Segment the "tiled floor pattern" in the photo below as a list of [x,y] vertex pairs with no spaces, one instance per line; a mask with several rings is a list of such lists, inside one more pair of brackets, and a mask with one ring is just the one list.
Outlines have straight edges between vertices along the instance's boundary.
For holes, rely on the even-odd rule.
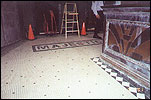
[[19,46],[12,50],[11,50],[6,54],[1,57],[1,99],[59,99],[80,99],[78,98],[85,99],[137,99],[137,97],[135,96],[126,89],[110,76],[104,70],[99,68],[94,62],[92,62],[90,58],[100,56],[102,45],[96,45],[80,47],[76,48],[62,49],[52,50],[41,52],[33,52],[32,45],[41,44],[53,43],[62,42],[76,41],[87,40],[92,39],[92,34],[78,38],[78,36],[68,36],[68,39],[66,39],[61,35],[53,37],[42,37],[37,39],[33,41],[27,41],[23,43]]
[[127,89],[139,99],[148,99],[151,97],[147,97],[144,92],[145,89],[140,86],[136,87],[134,86],[132,82],[129,82],[129,81],[124,78],[126,77],[123,77],[122,73],[121,73],[114,68],[110,67],[109,65],[104,63],[100,57],[95,57],[90,59],[94,62],[106,72],[112,77],[116,80],[123,86]]
[[91,39],[89,40],[74,41],[66,42],[59,43],[61,42],[57,43],[46,44],[34,45],[32,46],[33,52],[47,51],[50,50],[64,49],[77,47],[88,46],[97,45],[102,44],[102,40],[98,39]]

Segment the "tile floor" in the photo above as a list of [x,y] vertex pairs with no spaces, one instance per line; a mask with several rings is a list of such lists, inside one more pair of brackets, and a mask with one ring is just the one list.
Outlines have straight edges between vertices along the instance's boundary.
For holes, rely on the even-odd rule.
[[119,83],[106,72],[93,62],[90,58],[98,57],[101,53],[102,44],[98,45],[87,46],[74,48],[61,49],[55,50],[51,50],[39,52],[33,52],[32,45],[52,43],[66,42],[73,41],[93,39],[92,36],[94,34],[89,34],[85,36],[78,37],[78,36],[73,34],[73,35],[68,36],[68,39],[65,39],[63,35],[49,36],[40,36],[35,40],[31,41],[27,40],[19,46],[14,49],[10,50],[6,55],[1,56],[1,99],[43,99],[47,98],[52,99],[106,99],[137,99],[137,97]]

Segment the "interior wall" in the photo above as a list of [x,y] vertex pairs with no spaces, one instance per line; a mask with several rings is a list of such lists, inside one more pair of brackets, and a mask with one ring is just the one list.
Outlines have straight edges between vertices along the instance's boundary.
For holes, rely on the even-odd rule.
[[[37,35],[40,33],[38,32],[43,32],[43,23],[44,19],[43,15],[44,11],[50,9],[48,10],[53,10],[55,17],[57,25],[57,29],[60,33],[60,29],[63,15],[64,8],[64,4],[67,2],[73,2],[77,4],[77,7],[79,15],[79,25],[81,30],[82,26],[82,22],[86,21],[87,17],[89,17],[90,13],[91,5],[91,1],[30,1],[30,3],[25,3],[29,5],[24,6],[24,7],[31,6],[33,7],[28,7],[28,9],[24,9],[24,16],[26,16],[25,18],[24,17],[25,22],[24,21],[25,25],[27,25],[26,23],[30,21],[31,23],[33,23],[33,27],[35,32],[35,35]],[[26,13],[28,13],[27,12],[31,14],[29,14],[31,18],[30,19],[29,21],[29,18]],[[25,19],[27,19],[28,19],[28,20],[26,20]],[[25,26],[23,26],[25,27],[27,26]]]
[[137,6],[135,5],[144,6],[150,6],[150,1],[121,1],[121,5],[131,5],[129,6],[134,5]]
[[29,29],[29,24],[31,24],[34,34],[35,34],[36,22],[35,18],[34,17],[35,13],[34,9],[35,5],[35,2],[33,1],[21,1],[23,2],[18,2],[19,8],[20,10],[21,8],[20,13],[20,15],[22,15],[21,19],[22,17],[23,19],[23,23],[22,23],[24,35],[25,33],[26,37]]
[[57,28],[59,32],[60,30],[64,8],[64,4],[67,2],[75,2],[77,5],[77,7],[79,15],[79,25],[81,30],[82,28],[82,22],[83,22],[87,19],[88,19],[90,12],[89,12],[91,8],[91,1],[3,1],[1,4],[2,9],[1,10],[1,47],[3,47],[16,42],[27,38],[28,31],[29,25],[30,23],[32,26],[32,28],[34,32],[34,35],[38,35],[42,28],[42,22],[43,18],[42,14],[44,10],[45,9],[49,9],[53,10],[57,24]]
[[86,21],[87,17],[88,17],[90,12],[89,12],[91,8],[91,1],[37,1],[39,2],[35,2],[35,7],[34,11],[35,11],[36,26],[37,24],[36,29],[37,33],[41,32],[41,31],[43,27],[42,24],[44,23],[42,23],[44,19],[42,13],[43,15],[44,9],[49,9],[53,10],[55,17],[57,25],[57,29],[60,33],[60,31],[62,20],[64,8],[64,4],[68,2],[72,2],[77,4],[77,9],[79,14],[78,18],[79,16],[79,26],[81,30],[82,26],[82,22]]
[[59,20],[59,13],[58,6],[58,2],[54,1],[37,1],[35,2],[34,13],[34,18],[36,25],[35,24],[36,29],[35,27],[36,34],[39,34],[39,32],[43,32],[43,27],[44,19],[43,14],[45,13],[49,13],[45,11],[52,10],[55,16],[56,23],[57,25],[57,30],[59,28],[59,24],[58,26]]
[[10,1],[12,2],[7,1],[3,1],[2,3],[1,1],[1,47],[3,47],[16,42],[22,39],[21,37],[20,24],[18,19],[19,19],[17,4],[17,2],[15,1]]

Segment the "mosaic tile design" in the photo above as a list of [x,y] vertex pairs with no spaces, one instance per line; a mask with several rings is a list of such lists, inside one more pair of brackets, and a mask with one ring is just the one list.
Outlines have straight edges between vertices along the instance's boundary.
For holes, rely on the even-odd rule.
[[139,99],[150,99],[150,96],[147,95],[151,93],[150,92],[150,90],[146,92],[149,92],[149,93],[146,93],[145,88],[141,86],[140,86],[130,79],[128,79],[125,75],[114,68],[110,66],[109,65],[104,63],[104,61],[102,61],[102,59],[98,57],[94,57],[96,58],[92,58],[90,59],[94,62],[105,71],[112,77],[116,80],[123,86],[127,89]]
[[80,47],[85,46],[98,45],[102,43],[102,40],[98,39],[92,39],[90,40],[75,41],[65,42],[60,43],[56,43],[46,44],[34,45],[32,46],[33,52],[44,51],[51,50],[62,49],[69,48]]
[[93,39],[93,34],[87,34],[89,35],[79,37],[78,39],[77,35],[73,35],[69,36],[69,38],[65,40],[64,36],[60,36],[44,37],[38,38],[33,41],[27,41],[22,44],[1,57],[1,99],[138,99],[115,80],[107,74],[104,70],[99,68],[95,63],[90,60],[90,58],[95,57],[99,55],[102,49],[102,44],[97,45],[85,46],[80,47],[76,48],[64,49],[50,50],[43,52],[33,52],[32,45],[41,44],[45,44],[63,42],[77,41],[88,40]]

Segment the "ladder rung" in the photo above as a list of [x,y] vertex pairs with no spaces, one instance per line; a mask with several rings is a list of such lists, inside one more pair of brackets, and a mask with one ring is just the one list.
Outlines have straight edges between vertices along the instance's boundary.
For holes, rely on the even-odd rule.
[[[67,21],[73,21],[73,19],[67,19]],[[65,19],[61,19],[64,21],[65,21]]]
[[64,13],[78,13],[74,11],[69,10],[71,11],[67,10],[69,11],[64,11]]
[[70,22],[66,22],[69,23],[77,23],[77,21],[72,21]]
[[[72,27],[66,27],[68,28],[74,28]],[[65,27],[61,27],[64,28],[65,28]]]
[[78,32],[78,30],[68,30],[70,31],[66,31],[69,32]]
[[72,13],[76,13],[79,14],[77,12],[73,11],[65,11],[62,13],[67,14]]
[[75,3],[65,3],[68,4],[77,4]]
[[67,13],[70,15],[78,15],[78,13]]

